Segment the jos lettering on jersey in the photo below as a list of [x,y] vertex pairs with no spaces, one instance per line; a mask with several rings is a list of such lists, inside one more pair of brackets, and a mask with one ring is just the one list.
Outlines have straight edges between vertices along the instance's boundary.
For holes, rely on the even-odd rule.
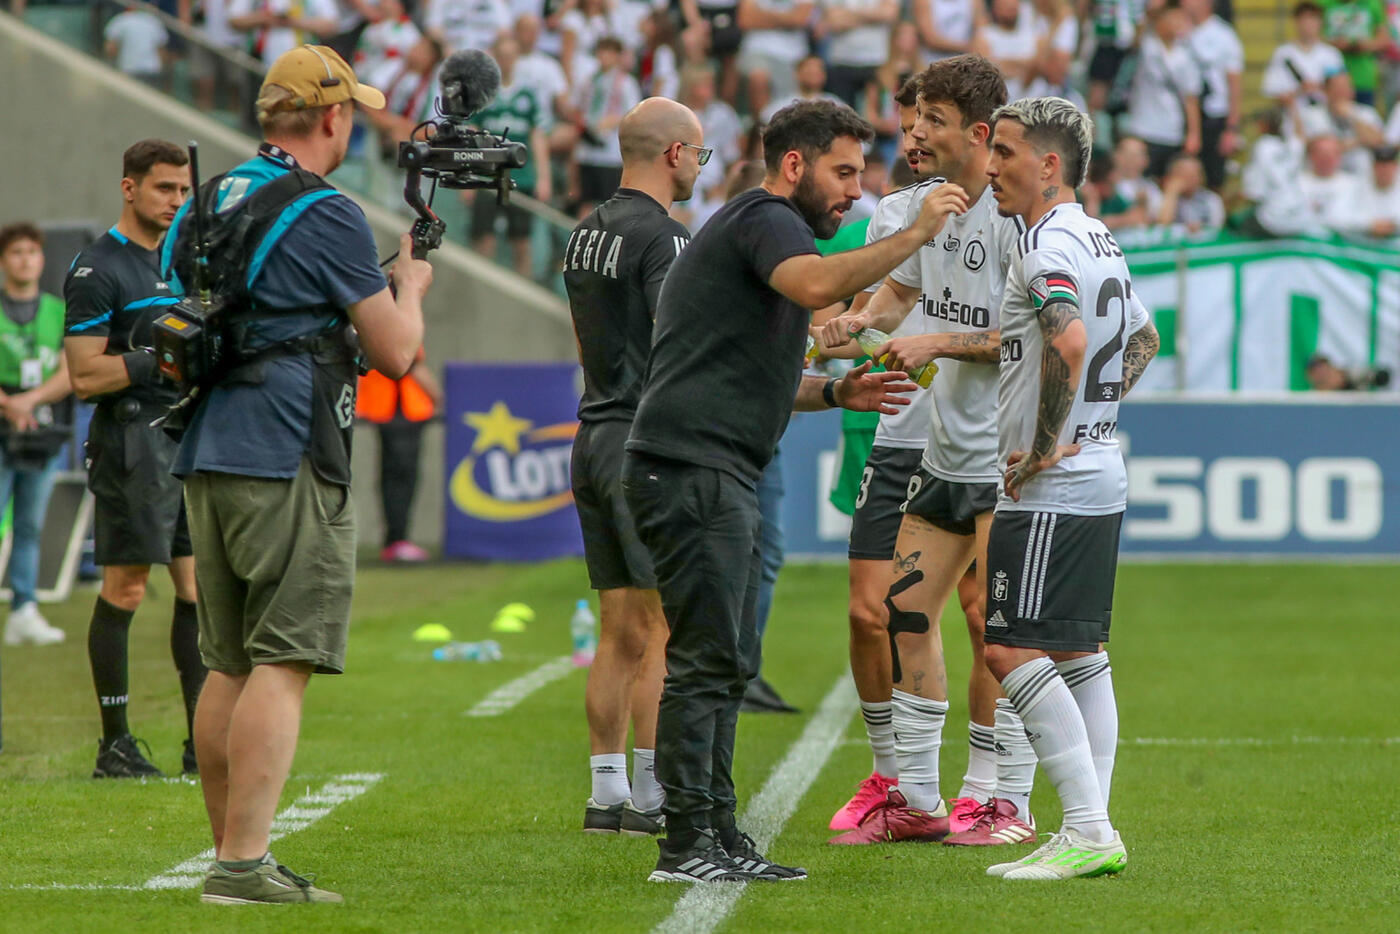
[[566,247],[563,272],[582,271],[593,272],[615,280],[618,276],[619,261],[624,238],[599,228],[591,229],[578,228],[574,231]]
[[944,287],[941,300],[937,300],[924,293],[918,299],[923,315],[970,327],[982,329],[989,327],[990,320],[989,309],[981,306],[975,306],[956,300],[953,296],[950,288]]

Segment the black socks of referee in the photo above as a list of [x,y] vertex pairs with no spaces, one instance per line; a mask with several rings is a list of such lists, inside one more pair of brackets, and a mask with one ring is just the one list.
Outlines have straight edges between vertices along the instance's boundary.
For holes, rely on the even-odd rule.
[[[127,709],[129,688],[128,657],[129,631],[134,612],[121,609],[99,596],[96,601],[88,635],[88,653],[100,709],[104,742],[129,732]],[[207,673],[198,649],[198,629],[196,604],[176,598],[173,612],[170,637],[171,653],[179,676],[187,720],[191,735],[195,707]]]
[[192,739],[194,715],[198,698],[207,674],[198,647],[198,630],[197,607],[195,603],[175,598],[170,638],[171,652],[179,677],[186,713],[189,735]]
[[100,710],[104,742],[129,732],[127,719],[128,685],[128,648],[129,630],[134,611],[123,610],[99,596],[96,601],[88,635],[88,653]]

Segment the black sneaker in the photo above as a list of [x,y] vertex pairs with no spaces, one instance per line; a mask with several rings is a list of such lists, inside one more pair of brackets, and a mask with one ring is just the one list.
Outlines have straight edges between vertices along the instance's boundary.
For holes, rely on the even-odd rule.
[[665,817],[660,807],[645,811],[637,809],[630,799],[624,805],[620,818],[619,833],[630,836],[655,836],[665,831]]
[[775,864],[759,853],[752,838],[747,833],[739,833],[730,846],[725,848],[736,867],[757,881],[788,881],[808,878],[806,870],[799,867],[788,867]]
[[756,677],[747,684],[740,709],[744,712],[767,713],[799,713],[799,709],[789,704],[762,677]]
[[198,776],[199,770],[194,745],[192,739],[188,739],[184,741],[182,759],[182,774],[193,776]]
[[[146,758],[150,751],[149,746],[143,740],[138,740],[129,733],[120,735],[109,741],[100,740],[98,754],[92,778],[132,778],[163,777],[163,773]],[[143,755],[137,744],[144,746],[147,755]]]
[[625,801],[609,806],[602,806],[591,797],[587,800],[583,830],[588,833],[615,833],[619,832]]
[[739,871],[724,849],[710,833],[701,832],[691,844],[677,850],[671,848],[669,839],[658,840],[660,852],[656,868],[647,879],[653,882],[747,882],[755,878],[752,874]]

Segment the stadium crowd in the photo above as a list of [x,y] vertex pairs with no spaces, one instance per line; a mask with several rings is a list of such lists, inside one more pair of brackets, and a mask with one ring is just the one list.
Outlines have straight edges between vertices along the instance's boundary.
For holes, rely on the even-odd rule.
[[[777,109],[793,100],[827,98],[847,102],[876,127],[866,205],[847,219],[861,220],[881,193],[896,149],[898,88],[927,62],[969,50],[986,55],[1007,75],[1010,97],[1062,95],[1092,114],[1099,128],[1089,182],[1080,195],[1088,211],[1121,234],[1152,229],[1208,237],[1229,226],[1257,235],[1328,234],[1391,237],[1400,225],[1395,148],[1400,142],[1400,25],[1383,4],[1354,0],[1302,0],[1291,10],[1290,40],[1275,48],[1259,80],[1267,106],[1245,117],[1245,54],[1226,0],[603,0],[162,0],[153,5],[198,29],[215,48],[241,51],[267,62],[302,41],[321,41],[343,52],[366,81],[385,89],[391,104],[382,114],[365,113],[382,145],[364,147],[385,160],[435,105],[437,68],[455,49],[488,49],[503,68],[502,92],[477,121],[530,146],[531,164],[516,176],[518,189],[579,218],[611,193],[622,170],[616,132],[621,116],[645,96],[672,97],[699,113],[712,157],[703,169],[693,198],[672,210],[693,232],[717,210],[744,162],[761,157],[761,129]],[[224,58],[180,41],[143,4],[107,3],[114,13],[102,26],[105,51],[118,67],[158,86],[169,86],[172,60],[187,55],[191,84],[201,107],[246,107],[245,83]],[[476,248],[495,256],[498,227],[510,241],[517,270],[529,271],[532,217],[516,206],[499,212],[482,200],[466,233]]]

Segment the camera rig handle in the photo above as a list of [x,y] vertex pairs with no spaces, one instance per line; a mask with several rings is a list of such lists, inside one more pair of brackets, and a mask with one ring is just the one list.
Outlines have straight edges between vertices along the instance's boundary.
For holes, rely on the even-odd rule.
[[446,227],[445,222],[433,212],[430,206],[424,201],[421,191],[421,170],[414,168],[407,171],[405,181],[404,197],[406,202],[418,216],[409,231],[412,242],[412,258],[425,260],[429,252],[440,247]]

